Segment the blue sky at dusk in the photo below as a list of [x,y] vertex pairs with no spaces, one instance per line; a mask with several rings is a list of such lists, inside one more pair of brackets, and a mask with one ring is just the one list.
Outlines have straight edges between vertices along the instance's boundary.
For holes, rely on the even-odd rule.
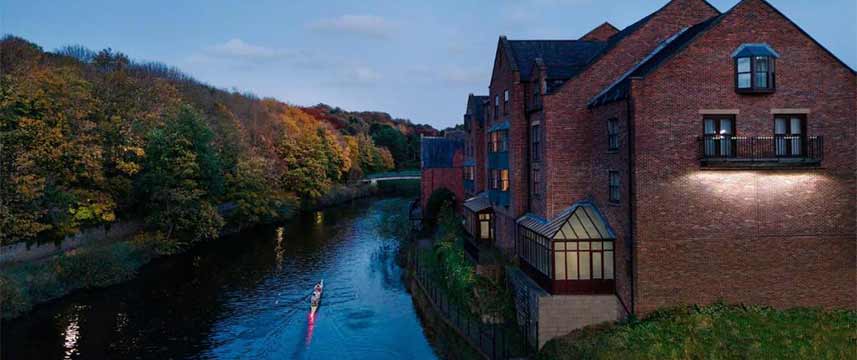
[[[498,0],[482,1],[448,0],[418,1],[388,0],[346,1],[342,0],[188,1],[76,1],[6,0],[0,3],[0,32],[21,36],[49,50],[77,43],[96,50],[108,47],[124,52],[134,59],[160,61],[177,67],[200,80],[222,88],[235,88],[302,106],[322,102],[352,110],[377,110],[441,128],[460,122],[468,93],[486,93],[498,35],[504,34],[513,39],[575,39],[606,20],[621,29],[662,6],[667,1],[617,0]],[[770,0],[773,4],[852,67],[857,67],[857,0]],[[738,0],[714,0],[710,2],[724,12]]]

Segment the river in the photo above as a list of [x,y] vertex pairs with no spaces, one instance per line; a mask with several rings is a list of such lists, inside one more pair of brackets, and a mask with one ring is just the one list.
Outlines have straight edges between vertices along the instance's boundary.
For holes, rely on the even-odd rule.
[[[2,359],[112,359],[117,358],[186,359],[432,359],[438,358],[425,334],[411,298],[401,279],[402,269],[395,264],[392,239],[386,239],[376,230],[383,219],[382,208],[402,199],[362,200],[351,205],[301,215],[283,227],[260,227],[201,245],[184,254],[158,260],[144,267],[137,279],[104,289],[78,292],[56,301],[39,306],[32,312],[12,321],[2,322]],[[312,285],[323,277],[326,285],[322,306],[313,319],[308,316],[308,298]]]

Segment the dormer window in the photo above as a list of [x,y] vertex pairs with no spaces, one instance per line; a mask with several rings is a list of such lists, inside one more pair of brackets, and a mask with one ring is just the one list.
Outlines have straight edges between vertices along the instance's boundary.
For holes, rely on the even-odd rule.
[[735,74],[736,91],[740,93],[769,93],[775,91],[775,61],[780,55],[767,44],[743,44],[735,51],[732,56],[735,60]]

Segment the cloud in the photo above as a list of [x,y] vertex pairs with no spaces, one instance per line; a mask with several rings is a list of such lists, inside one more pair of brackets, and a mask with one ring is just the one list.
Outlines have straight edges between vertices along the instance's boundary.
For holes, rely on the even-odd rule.
[[288,54],[284,51],[247,43],[237,38],[235,38],[221,44],[217,44],[211,47],[208,52],[211,54],[225,57],[247,59],[268,59],[281,57]]
[[324,82],[324,85],[332,87],[372,87],[380,84],[380,82],[384,77],[378,72],[369,66],[361,65],[355,65],[351,66],[343,66],[336,70],[334,74],[335,78],[329,81]]
[[388,38],[397,30],[398,26],[380,16],[368,15],[350,15],[346,14],[338,17],[322,19],[307,25],[309,29],[322,32],[343,33],[361,35],[376,38]]
[[235,38],[225,42],[206,47],[189,56],[186,61],[192,64],[202,64],[221,63],[234,65],[251,64],[257,64],[263,62],[287,59],[294,55],[292,52],[281,49],[272,48],[251,44],[237,38]]

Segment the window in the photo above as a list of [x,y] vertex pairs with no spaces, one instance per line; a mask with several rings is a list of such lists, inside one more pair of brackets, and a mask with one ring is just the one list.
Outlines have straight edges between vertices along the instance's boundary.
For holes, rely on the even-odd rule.
[[731,116],[711,116],[704,118],[704,155],[709,158],[714,157],[734,157],[736,149],[735,134],[736,136],[735,125],[735,119]]
[[537,107],[539,105],[540,101],[541,92],[540,90],[540,86],[534,84],[533,88],[532,105],[533,107]]
[[500,172],[500,190],[505,192],[510,190],[509,189],[509,170],[507,169],[501,169]]
[[534,198],[539,198],[540,196],[540,189],[541,177],[539,169],[533,169],[532,172],[532,193]]
[[508,148],[508,130],[499,130],[490,133],[490,137],[489,150],[492,152],[506,152]]
[[618,118],[612,118],[607,120],[608,144],[608,150],[618,150],[619,146],[619,137]]
[[473,181],[475,178],[475,167],[469,166],[464,168],[464,174],[465,180]]
[[540,125],[532,125],[531,129],[532,159],[533,162],[539,162],[540,160],[541,149],[540,148],[540,140],[541,136],[540,131]]
[[620,176],[618,171],[609,171],[609,201],[612,203],[616,203],[620,202],[621,198],[620,185]]
[[554,243],[554,280],[610,280],[614,278],[614,250],[612,241],[559,241]]
[[551,245],[549,240],[545,237],[538,234],[527,228],[520,227],[518,242],[518,255],[525,261],[537,270],[548,277],[551,273],[550,254],[550,249]]
[[504,114],[508,114],[509,110],[510,98],[510,94],[509,90],[505,90],[504,93],[504,104],[503,108],[504,110]]
[[775,86],[774,57],[768,56],[747,56],[736,58],[736,86],[739,92],[770,92],[774,90]]
[[495,121],[497,118],[498,120],[499,108],[499,96],[497,95],[495,95],[494,100],[494,110],[493,112]]
[[774,134],[776,153],[777,157],[801,157],[805,155],[806,131],[806,123],[804,115],[778,115],[774,120]]
[[499,170],[497,169],[492,169],[490,175],[491,173],[491,190],[495,190],[499,189],[500,185],[499,180]]
[[482,213],[478,215],[479,219],[479,237],[485,240],[489,240],[493,238],[493,229],[491,225],[491,214],[486,213]]

